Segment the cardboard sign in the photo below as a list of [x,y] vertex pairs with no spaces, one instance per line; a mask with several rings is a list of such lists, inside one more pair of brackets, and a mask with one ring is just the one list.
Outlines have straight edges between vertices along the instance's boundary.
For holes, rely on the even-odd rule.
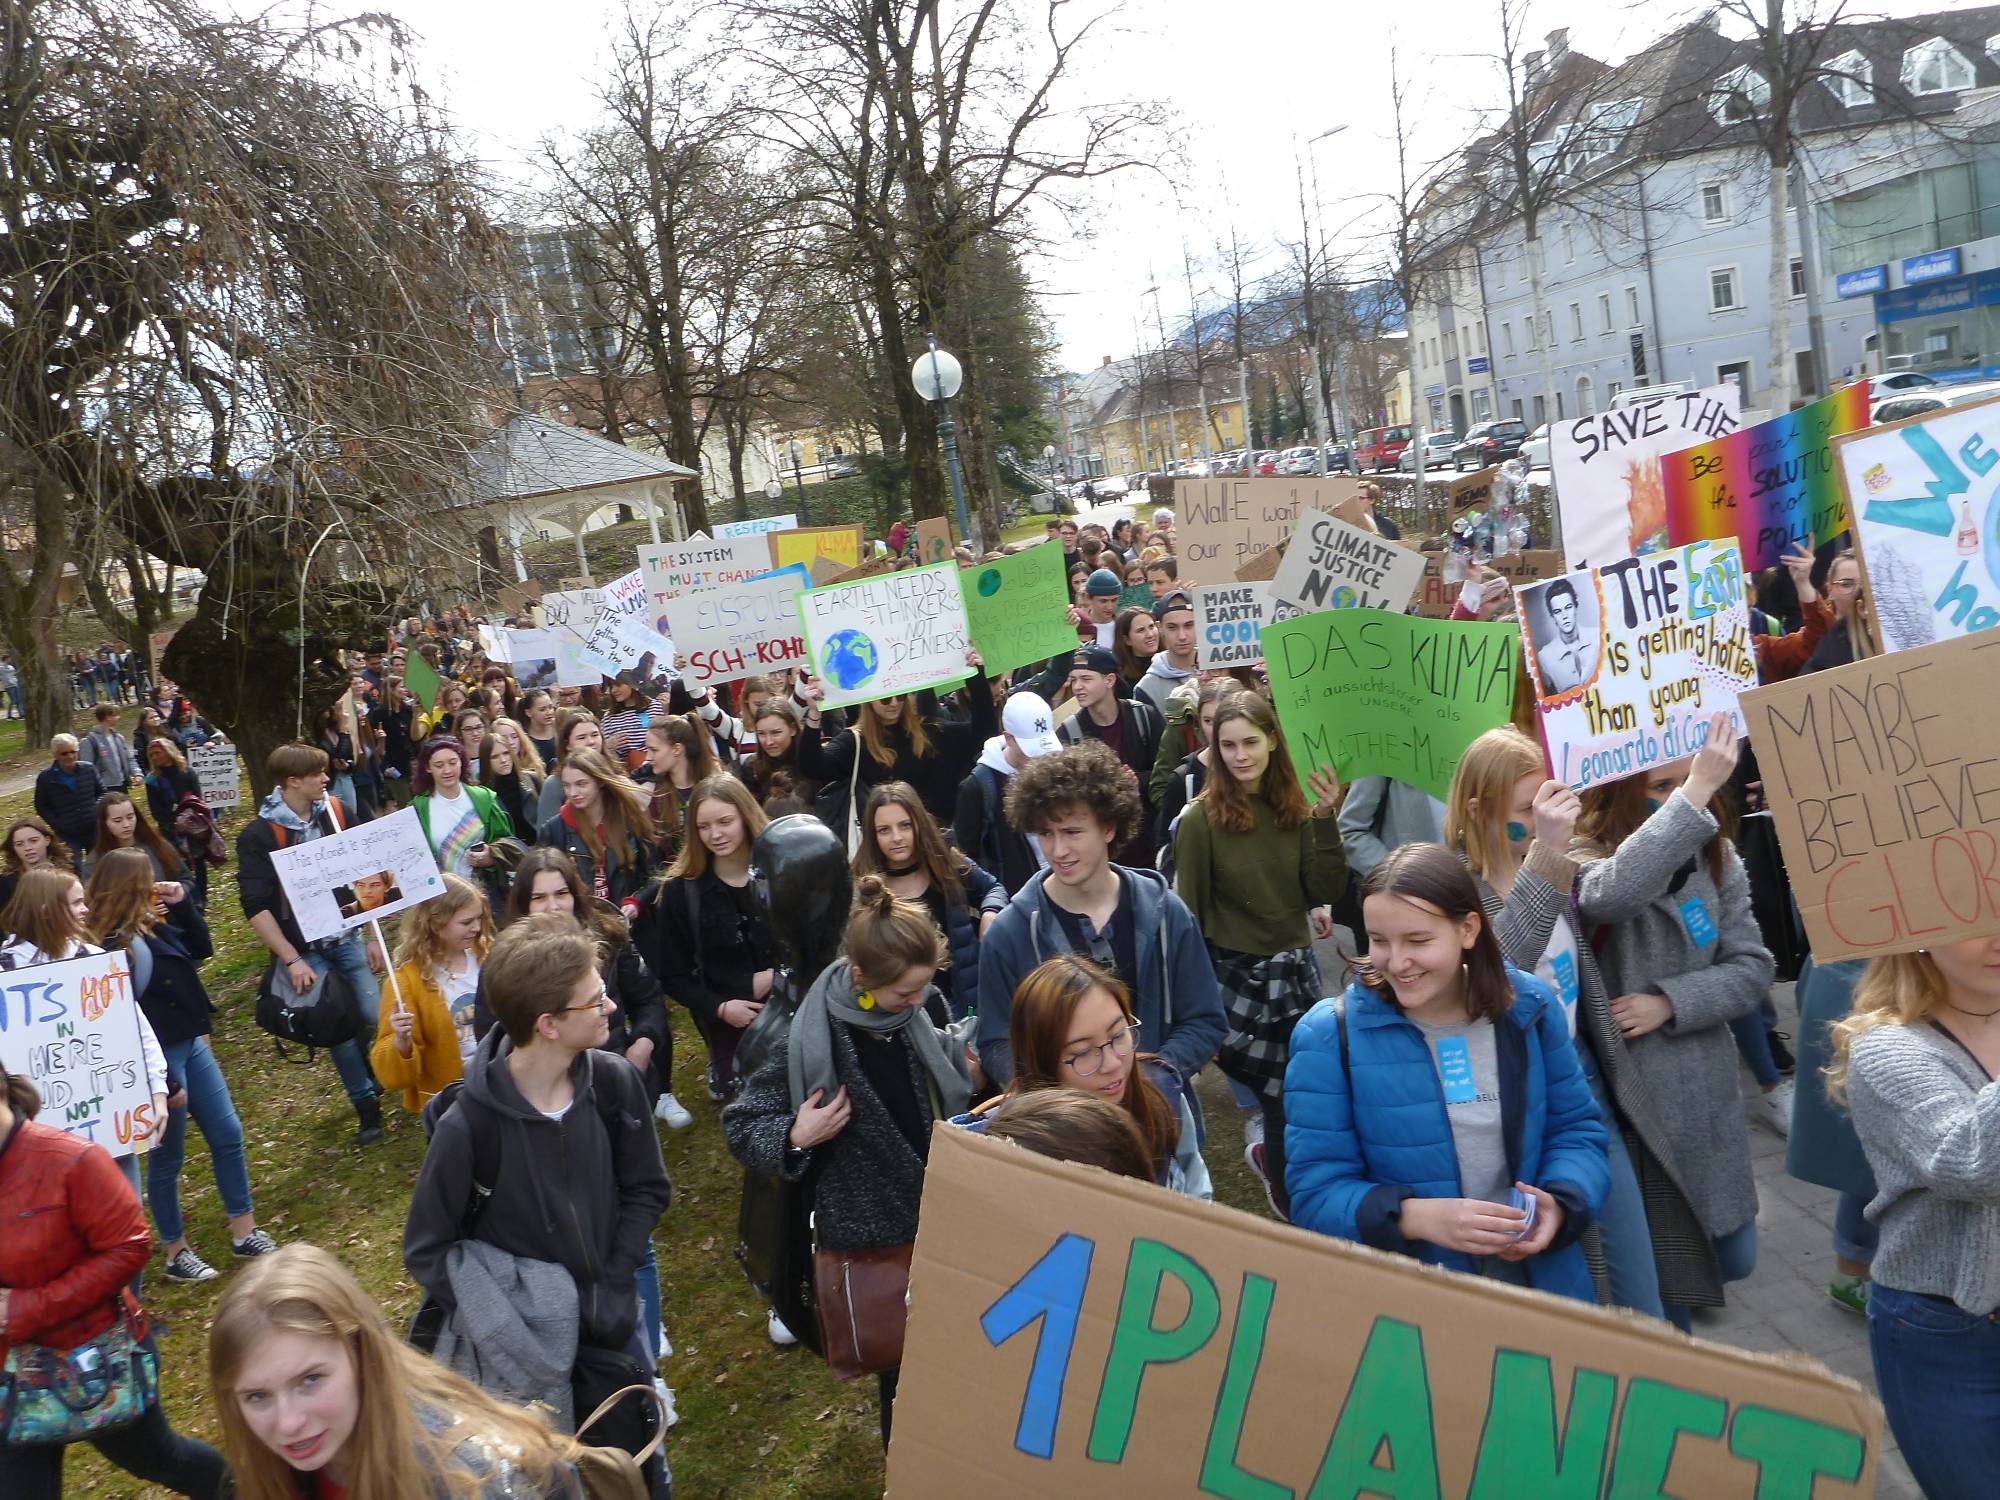
[[1583,1495],[1864,1500],[1873,1495],[1882,1411],[1858,1386],[1799,1356],[1767,1357],[1679,1336],[1664,1324],[1416,1263],[941,1125],[932,1135],[912,1269],[908,1328],[886,1478],[889,1499],[1221,1496],[1239,1500],[1549,1500]]
[[839,707],[956,683],[973,674],[964,660],[971,637],[956,564],[942,564],[890,573],[851,584],[838,584],[801,593],[797,601],[808,664],[824,685],[822,707]]
[[1190,591],[1196,620],[1196,667],[1202,670],[1252,665],[1264,659],[1260,632],[1270,622],[1271,602],[1266,584],[1251,582],[1199,586]]
[[823,586],[832,582],[848,570],[845,566],[827,557],[816,555],[807,562],[794,561],[784,566],[788,569],[803,568],[807,570],[811,586]]
[[1495,482],[1500,472],[1498,466],[1493,466],[1454,478],[1449,485],[1450,514],[1455,518],[1470,511],[1487,509],[1492,503]]
[[1240,582],[1270,582],[1279,571],[1288,544],[1282,539],[1277,543],[1254,555],[1251,559],[1235,570],[1234,578]]
[[977,645],[989,676],[997,676],[1029,662],[1045,662],[1058,653],[1076,649],[1078,636],[1068,617],[1068,585],[1059,547],[1033,546],[966,571],[961,580],[963,601],[973,642]]
[[917,521],[915,527],[918,562],[927,565],[954,560],[954,550],[950,521],[944,517],[933,517]]
[[1306,612],[1335,608],[1361,607],[1401,612],[1407,605],[1424,569],[1424,555],[1365,529],[1313,510],[1302,515],[1295,540],[1287,549],[1270,587],[1272,598]]
[[1358,519],[1362,480],[1345,476],[1180,480],[1175,483],[1176,532],[1182,582],[1221,582],[1236,578],[1237,569],[1257,554],[1290,536],[1305,509],[1337,514],[1347,505],[1350,519]]
[[1709,718],[1717,711],[1729,711],[1741,727],[1738,696],[1757,684],[1740,548],[1732,541],[1697,543],[1531,584],[1515,590],[1523,648],[1537,696],[1543,738],[1555,777],[1578,791],[1695,754],[1707,740]]
[[798,522],[795,514],[778,515],[724,523],[714,526],[714,535],[717,540],[759,535],[796,528]]
[[796,562],[810,564],[815,557],[823,557],[843,569],[858,566],[862,556],[863,539],[862,526],[856,524],[846,526],[795,528],[770,533],[767,537],[770,569],[779,569]]
[[145,1065],[138,1007],[129,982],[129,963],[124,952],[110,952],[53,963],[35,965],[0,974],[0,1061],[9,1073],[26,1077],[42,1095],[40,1122],[89,1139],[115,1155],[124,1155],[154,1127],[152,1096]]
[[554,640],[547,629],[508,629],[501,632],[507,644],[509,666],[518,692],[525,693],[531,690],[553,688],[557,683]]
[[1387,775],[1419,787],[1440,799],[1446,798],[1457,762],[1474,738],[1509,721],[1513,701],[1519,637],[1512,624],[1429,620],[1373,608],[1325,610],[1265,626],[1263,646],[1274,708],[1302,777],[1309,766],[1331,765],[1344,783],[1364,775]]
[[1798,542],[1816,548],[1849,529],[1847,504],[1834,471],[1831,440],[1868,426],[1871,388],[1865,380],[1811,404],[1725,436],[1665,455],[1661,460],[1669,536],[1674,544],[1733,537],[1741,543],[1746,565],[1751,571],[1780,565],[1784,552]]
[[806,582],[804,569],[788,568],[721,590],[686,594],[667,600],[661,622],[667,635],[681,645],[680,674],[693,687],[735,681],[802,664],[805,658],[796,601]]
[[644,576],[648,611],[656,622],[666,600],[688,592],[698,592],[741,582],[769,570],[768,545],[762,534],[743,537],[696,540],[639,547],[640,570]]
[[666,691],[675,677],[675,650],[673,642],[653,629],[646,620],[621,614],[607,605],[584,644],[588,655],[614,664],[613,676],[656,696]]
[[896,571],[895,559],[885,556],[869,558],[854,567],[843,570],[827,582],[834,583],[848,583],[890,572]]
[[1599,565],[1667,545],[1667,514],[1659,461],[1665,453],[1730,434],[1740,426],[1740,400],[1736,385],[1725,383],[1701,391],[1676,393],[1647,402],[1550,426],[1550,458],[1565,551],[1573,566]]
[[587,575],[560,578],[559,588],[564,591],[580,591],[594,589],[596,586],[592,577]]
[[1957,637],[1758,688],[1744,696],[1743,708],[1791,883],[1817,959],[1830,960],[1906,951],[2000,932],[2000,692],[2000,632]]
[[495,599],[499,608],[508,618],[515,618],[527,613],[540,598],[539,590],[531,583],[514,583],[502,587]]
[[[1430,551],[1422,554],[1424,561],[1423,573],[1414,600],[1415,613],[1428,618],[1450,618],[1462,592],[1464,574],[1455,582],[1446,579],[1446,552]],[[1513,587],[1539,579],[1555,577],[1566,570],[1563,553],[1553,550],[1529,550],[1495,557],[1485,566],[1509,580]]]
[[212,741],[189,747],[186,753],[188,764],[200,787],[204,804],[212,811],[237,807],[240,803],[240,771],[236,748],[227,742]]
[[403,808],[378,819],[273,852],[273,864],[302,936],[311,941],[334,937],[352,928],[408,909],[443,893],[442,877],[415,808]]
[[552,649],[557,684],[568,687],[594,686],[617,669],[615,665],[594,655],[587,648],[588,633],[602,611],[602,594],[594,589],[582,589],[542,595],[541,606],[544,624]]
[[2000,399],[1943,410],[1834,440],[1833,448],[1866,571],[1867,592],[1884,648],[1894,652],[2000,625],[2000,417]]

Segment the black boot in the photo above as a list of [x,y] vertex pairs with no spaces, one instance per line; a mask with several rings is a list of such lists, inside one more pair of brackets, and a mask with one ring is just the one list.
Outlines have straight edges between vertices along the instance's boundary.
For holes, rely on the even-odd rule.
[[385,1137],[379,1096],[372,1095],[355,1103],[359,1124],[355,1143],[360,1146],[367,1146],[381,1143]]

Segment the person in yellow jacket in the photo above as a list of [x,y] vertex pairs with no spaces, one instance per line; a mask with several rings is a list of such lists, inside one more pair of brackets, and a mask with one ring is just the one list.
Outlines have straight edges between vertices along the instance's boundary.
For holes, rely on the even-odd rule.
[[393,972],[401,1003],[386,995],[370,1060],[376,1077],[384,1089],[402,1089],[404,1107],[413,1113],[448,1084],[462,1077],[464,1061],[474,1052],[473,1014],[481,966],[495,934],[485,898],[478,886],[458,875],[444,874],[444,894],[411,910],[402,920]]

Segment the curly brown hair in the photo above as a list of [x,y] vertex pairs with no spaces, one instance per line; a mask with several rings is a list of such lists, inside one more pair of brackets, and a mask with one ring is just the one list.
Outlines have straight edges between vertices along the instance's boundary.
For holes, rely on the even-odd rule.
[[1032,834],[1045,826],[1060,812],[1079,805],[1087,807],[1100,824],[1115,827],[1118,846],[1128,842],[1139,832],[1143,806],[1131,774],[1110,748],[1098,740],[1089,740],[1031,760],[1014,777],[1005,795],[1004,814],[1015,830]]

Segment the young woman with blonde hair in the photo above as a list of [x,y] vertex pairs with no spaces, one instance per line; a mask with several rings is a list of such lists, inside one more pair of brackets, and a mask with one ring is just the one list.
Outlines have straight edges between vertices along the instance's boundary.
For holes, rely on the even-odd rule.
[[965,685],[968,712],[965,720],[952,720],[920,707],[929,694],[890,696],[852,708],[853,726],[823,741],[819,700],[822,690],[817,681],[801,690],[809,702],[805,725],[797,740],[797,763],[803,774],[824,786],[855,784],[853,804],[835,831],[844,833],[846,815],[857,817],[872,788],[889,781],[902,781],[914,786],[933,817],[946,824],[953,816],[958,786],[971,770],[988,739],[999,733],[998,712],[977,650],[969,648],[965,656],[975,673]]
[[407,1344],[389,1327],[375,1301],[337,1258],[312,1245],[295,1245],[266,1258],[232,1282],[209,1329],[209,1386],[238,1500],[385,1500],[413,1495],[455,1500],[584,1500],[575,1465],[577,1441],[556,1433],[532,1410],[498,1400]]
[[562,808],[539,827],[538,844],[568,853],[591,893],[633,914],[657,863],[653,847],[656,836],[647,793],[598,750],[575,748],[565,755],[560,774],[564,798]]
[[404,1106],[411,1114],[463,1074],[463,1064],[477,1048],[474,1014],[481,965],[495,932],[484,894],[473,882],[447,872],[442,894],[410,910],[401,918],[393,974],[402,1004],[384,1005],[369,1060],[383,1089],[402,1089]]

